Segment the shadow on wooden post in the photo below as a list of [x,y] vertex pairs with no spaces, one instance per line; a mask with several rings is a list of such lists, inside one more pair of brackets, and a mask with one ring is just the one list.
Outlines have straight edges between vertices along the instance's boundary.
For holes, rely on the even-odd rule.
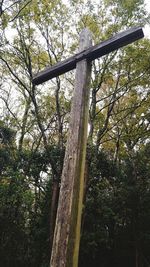
[[[71,113],[70,125],[66,150],[63,169],[57,214],[51,259],[50,267],[78,267],[78,258],[80,238],[81,218],[82,213],[84,182],[84,174],[86,150],[89,106],[89,90],[91,74],[91,63],[86,60],[83,60],[76,64],[76,74],[74,94],[73,99]],[[86,28],[81,32],[80,39],[79,50],[81,51],[91,46],[92,42],[91,34]]]

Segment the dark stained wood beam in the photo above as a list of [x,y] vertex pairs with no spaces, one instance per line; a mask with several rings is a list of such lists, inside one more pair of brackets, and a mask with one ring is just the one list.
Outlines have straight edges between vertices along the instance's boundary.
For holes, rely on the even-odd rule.
[[33,77],[33,84],[38,85],[43,83],[51,79],[67,72],[76,68],[76,64],[80,61],[84,59],[90,61],[94,60],[111,52],[129,44],[135,41],[144,37],[144,35],[143,31],[141,27],[135,27],[117,34],[111,38],[105,41],[104,41],[97,45],[91,47],[79,53],[78,53],[71,57],[63,61],[58,63],[53,66],[49,67],[37,74]]

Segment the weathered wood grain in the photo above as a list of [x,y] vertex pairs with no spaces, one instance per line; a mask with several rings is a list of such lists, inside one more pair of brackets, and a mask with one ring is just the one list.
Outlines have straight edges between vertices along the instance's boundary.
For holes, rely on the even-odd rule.
[[[71,118],[66,150],[63,169],[61,183],[60,194],[57,214],[53,244],[50,267],[78,267],[78,257],[80,237],[80,231],[81,221],[84,180],[84,173],[86,149],[87,137],[88,120],[89,98],[89,87],[91,75],[91,63],[88,63],[87,60],[83,60],[77,63],[76,70],[75,86],[71,112]],[[80,38],[80,51],[90,46],[91,46],[91,33],[86,29],[82,31]]]

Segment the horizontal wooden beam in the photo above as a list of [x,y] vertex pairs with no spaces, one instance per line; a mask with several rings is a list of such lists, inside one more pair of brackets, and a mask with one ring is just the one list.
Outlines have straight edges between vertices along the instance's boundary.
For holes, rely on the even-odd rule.
[[143,31],[141,27],[135,27],[130,29],[123,32],[117,34],[111,38],[87,49],[82,51],[83,52],[78,53],[71,57],[65,60],[45,69],[37,74],[33,77],[33,84],[37,85],[47,81],[51,79],[67,72],[75,68],[77,63],[78,62],[84,59],[91,61],[96,59],[122,47],[144,37],[144,35]]

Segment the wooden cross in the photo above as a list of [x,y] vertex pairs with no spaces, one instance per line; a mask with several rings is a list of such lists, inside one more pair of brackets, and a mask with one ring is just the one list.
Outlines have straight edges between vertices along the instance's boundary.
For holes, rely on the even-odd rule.
[[89,97],[89,89],[91,73],[91,61],[97,58],[107,54],[117,49],[144,37],[144,35],[141,27],[135,27],[116,35],[110,39],[92,47],[92,39],[91,34],[86,28],[82,31],[80,36],[79,53],[45,70],[34,76],[33,83],[37,85],[76,68],[76,73],[74,94],[72,103],[70,124],[68,136],[65,156],[61,182],[60,194],[57,213],[53,244],[51,258],[50,267],[78,267],[78,258],[80,238],[80,232],[83,196],[84,180],[84,174],[87,138],[88,119]]

